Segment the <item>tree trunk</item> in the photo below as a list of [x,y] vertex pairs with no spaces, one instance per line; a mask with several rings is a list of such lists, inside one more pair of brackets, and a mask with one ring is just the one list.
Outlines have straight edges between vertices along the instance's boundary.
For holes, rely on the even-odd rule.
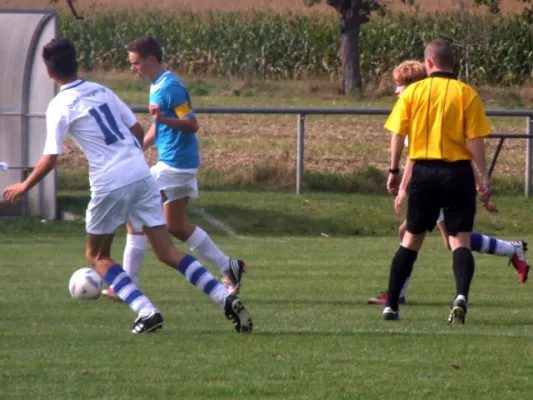
[[360,25],[357,23],[351,23],[345,30],[341,32],[341,50],[342,72],[342,91],[344,95],[362,87],[362,78],[360,68],[360,51],[359,47],[360,33]]
[[340,30],[341,32],[341,51],[342,73],[342,91],[344,95],[362,87],[362,78],[360,68],[360,49],[359,47],[361,20],[359,16],[360,1],[345,0],[342,5],[338,10],[341,14]]

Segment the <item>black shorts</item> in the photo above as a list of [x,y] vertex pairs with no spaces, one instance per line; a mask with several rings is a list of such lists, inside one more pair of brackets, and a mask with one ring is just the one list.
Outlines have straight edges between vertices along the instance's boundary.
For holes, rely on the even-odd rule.
[[407,221],[407,231],[413,234],[420,234],[434,229],[441,208],[443,210],[445,226],[450,236],[455,236],[460,232],[472,232],[476,210],[476,199],[477,195],[473,170],[470,161],[446,162],[438,160],[416,160],[413,167],[410,191],[408,202]]

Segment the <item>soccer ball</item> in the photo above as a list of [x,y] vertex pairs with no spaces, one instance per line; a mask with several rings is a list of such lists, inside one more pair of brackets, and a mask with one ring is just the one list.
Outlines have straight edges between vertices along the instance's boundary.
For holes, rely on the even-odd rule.
[[100,298],[103,281],[95,270],[91,268],[83,268],[74,272],[69,282],[69,292],[72,297],[81,300],[95,300]]

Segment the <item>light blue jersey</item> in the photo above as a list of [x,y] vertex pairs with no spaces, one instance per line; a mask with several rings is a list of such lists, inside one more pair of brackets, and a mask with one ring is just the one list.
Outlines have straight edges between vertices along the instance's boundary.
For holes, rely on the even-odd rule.
[[[191,132],[185,132],[174,129],[164,124],[156,123],[155,145],[158,150],[158,161],[162,162],[173,168],[182,169],[195,169],[199,167],[199,149],[196,134]],[[178,118],[189,117],[195,117],[188,91],[177,77],[169,71],[164,71],[152,84],[150,90],[150,104],[156,104],[160,106],[162,116]]]

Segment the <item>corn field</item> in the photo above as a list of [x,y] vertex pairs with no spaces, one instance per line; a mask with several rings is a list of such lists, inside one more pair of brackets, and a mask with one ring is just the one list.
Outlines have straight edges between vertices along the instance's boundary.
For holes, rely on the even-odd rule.
[[[90,19],[83,21],[60,18],[60,33],[70,38],[78,45],[82,69],[128,69],[125,45],[138,36],[149,35],[157,37],[163,45],[166,65],[182,73],[226,77],[249,77],[271,79],[301,79],[306,77],[335,76],[340,74],[340,43],[338,19],[334,16],[321,17],[291,13],[255,12],[250,13],[234,12],[199,13],[187,12],[178,14],[161,12],[149,13],[119,12],[93,15]],[[533,67],[533,25],[525,15],[494,16],[447,13],[431,15],[390,14],[364,25],[361,34],[361,63],[363,76],[367,82],[380,80],[399,62],[406,59],[422,59],[424,43],[437,37],[448,37],[456,43],[457,67],[461,78],[477,84],[516,85],[531,80]]]

